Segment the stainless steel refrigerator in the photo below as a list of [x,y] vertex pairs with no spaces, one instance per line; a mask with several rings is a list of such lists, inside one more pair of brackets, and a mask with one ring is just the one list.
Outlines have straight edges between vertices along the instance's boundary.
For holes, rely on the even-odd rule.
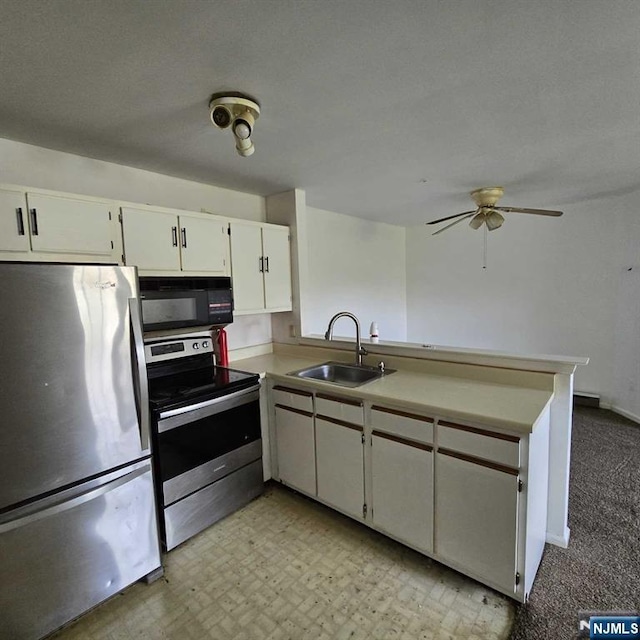
[[147,385],[136,270],[131,267],[49,264],[0,263],[0,638],[28,640],[42,637],[144,576],[161,570],[156,515],[150,461]]

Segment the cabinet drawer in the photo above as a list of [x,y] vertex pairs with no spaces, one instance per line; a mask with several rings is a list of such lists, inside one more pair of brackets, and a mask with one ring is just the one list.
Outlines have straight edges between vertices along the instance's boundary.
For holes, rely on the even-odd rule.
[[364,425],[364,412],[362,402],[359,400],[338,397],[322,393],[316,393],[316,414],[320,416],[326,416],[348,422],[357,425]]
[[297,409],[311,413],[313,413],[313,397],[312,393],[279,385],[272,387],[272,393],[273,403]]
[[373,405],[371,413],[371,422],[373,429],[397,435],[420,442],[429,443],[433,443],[433,419],[428,417],[388,408],[377,405]]
[[516,469],[520,468],[520,439],[516,436],[505,434],[445,421],[438,421],[438,447],[467,454],[476,457],[500,463]]

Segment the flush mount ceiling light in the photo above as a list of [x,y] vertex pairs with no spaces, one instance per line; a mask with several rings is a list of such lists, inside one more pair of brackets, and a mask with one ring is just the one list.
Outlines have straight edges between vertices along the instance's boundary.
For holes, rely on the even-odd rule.
[[215,94],[212,98],[209,105],[210,117],[212,124],[220,129],[226,129],[230,127],[236,141],[236,150],[242,156],[247,157],[254,153],[255,147],[251,138],[255,122],[260,114],[260,107],[258,103],[246,96],[241,95]]

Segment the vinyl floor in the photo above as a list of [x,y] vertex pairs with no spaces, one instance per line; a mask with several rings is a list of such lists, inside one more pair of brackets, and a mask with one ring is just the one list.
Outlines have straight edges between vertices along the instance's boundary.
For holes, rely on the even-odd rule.
[[57,640],[337,640],[385,639],[419,640],[438,639],[496,640],[508,637],[514,615],[514,604],[507,598],[315,502],[275,484],[269,484],[264,495],[164,556],[165,576],[150,585],[137,583],[52,636]]

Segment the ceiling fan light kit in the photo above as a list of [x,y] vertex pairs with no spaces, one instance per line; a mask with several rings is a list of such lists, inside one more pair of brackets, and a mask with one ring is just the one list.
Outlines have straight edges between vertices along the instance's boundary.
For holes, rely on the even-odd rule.
[[486,230],[492,231],[501,227],[506,219],[502,214],[511,212],[538,215],[552,216],[557,217],[563,215],[563,211],[497,206],[498,202],[504,193],[504,187],[482,187],[470,192],[470,195],[477,207],[474,211],[468,211],[425,223],[429,225],[437,224],[450,220],[455,220],[431,235],[436,235],[469,218],[469,226],[476,230],[480,229],[484,225]]
[[253,154],[255,150],[255,146],[251,138],[255,123],[260,114],[260,106],[256,101],[240,93],[232,95],[226,94],[213,94],[209,104],[209,113],[212,124],[219,129],[226,129],[230,127],[236,142],[236,149],[239,155],[247,157]]

